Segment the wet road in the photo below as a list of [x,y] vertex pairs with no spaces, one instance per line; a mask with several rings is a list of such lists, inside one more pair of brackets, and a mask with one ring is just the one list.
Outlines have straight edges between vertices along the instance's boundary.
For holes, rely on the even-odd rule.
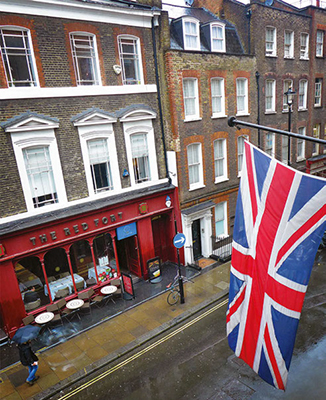
[[85,382],[81,382],[76,393],[73,388],[62,397],[75,399],[150,400],[175,400],[197,399],[210,400],[221,399],[230,400],[261,399],[322,400],[326,398],[326,249],[317,256],[305,301],[297,336],[286,392],[279,391],[266,383],[244,363],[236,358],[228,346],[225,331],[225,320],[226,304],[216,305],[198,315],[186,324],[151,342],[126,359],[120,359],[116,365],[110,365]]

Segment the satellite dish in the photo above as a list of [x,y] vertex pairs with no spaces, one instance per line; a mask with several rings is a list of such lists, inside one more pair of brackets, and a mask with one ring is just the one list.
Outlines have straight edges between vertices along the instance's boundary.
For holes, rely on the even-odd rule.
[[185,4],[191,6],[192,6],[192,5],[194,1],[195,0],[185,0]]
[[271,6],[272,5],[274,0],[265,0],[265,4],[268,6]]

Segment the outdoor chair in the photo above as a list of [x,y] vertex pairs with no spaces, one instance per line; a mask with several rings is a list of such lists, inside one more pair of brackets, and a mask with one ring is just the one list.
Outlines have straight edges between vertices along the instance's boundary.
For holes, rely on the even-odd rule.
[[80,309],[81,311],[86,310],[90,311],[89,312],[90,315],[91,313],[90,299],[92,292],[91,294],[91,290],[87,290],[89,291],[83,292],[78,294],[78,298],[83,300],[84,302],[83,306]]
[[99,308],[100,306],[100,304],[103,300],[105,296],[104,296],[100,294],[95,294],[94,289],[92,288],[90,289],[91,295],[91,300],[93,304]]
[[22,321],[25,326],[33,323],[34,321],[34,317],[33,315],[29,315],[25,317],[22,320]]
[[66,300],[63,298],[56,303],[59,311],[62,317],[68,317],[72,312],[73,311],[67,308],[66,307]]
[[56,292],[55,297],[56,299],[63,298],[69,295],[69,290],[67,286],[66,288],[62,289],[60,289]]
[[51,312],[54,313],[54,317],[50,322],[50,324],[55,324],[56,322],[60,322],[63,326],[63,323],[58,306],[58,303],[54,303],[56,304],[51,304],[46,307],[47,312]]
[[121,283],[120,279],[114,279],[110,281],[110,284],[117,287],[117,291],[113,294],[113,297],[117,298],[121,298],[122,296],[122,292]]

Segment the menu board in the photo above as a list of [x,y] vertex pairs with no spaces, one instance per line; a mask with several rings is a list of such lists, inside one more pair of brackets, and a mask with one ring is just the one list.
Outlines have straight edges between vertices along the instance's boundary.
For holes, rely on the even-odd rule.
[[124,293],[126,293],[134,298],[135,298],[134,292],[132,279],[131,275],[121,272],[122,281]]
[[157,281],[161,280],[161,262],[160,257],[156,257],[147,261],[148,274],[149,278],[150,281],[157,280]]

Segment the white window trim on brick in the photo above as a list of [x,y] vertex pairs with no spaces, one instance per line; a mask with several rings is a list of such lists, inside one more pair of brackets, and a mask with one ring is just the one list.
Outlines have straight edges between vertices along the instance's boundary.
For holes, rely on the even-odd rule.
[[[73,62],[76,80],[77,86],[101,86],[101,76],[100,71],[96,37],[94,34],[87,32],[74,31],[69,33],[72,55]],[[93,76],[92,79],[85,80],[80,76],[80,72],[78,67],[79,59],[85,58],[81,56],[77,54],[76,49],[78,49],[78,45],[81,52],[83,48],[90,51],[90,57],[85,57],[91,60],[92,66],[92,72]],[[75,43],[78,41],[77,37],[85,37],[85,45]],[[86,38],[90,44],[87,48],[86,43]]]
[[[244,140],[249,140],[249,139],[248,135],[242,135],[237,138],[237,149],[238,155],[237,153],[238,169],[238,177],[241,177],[242,167],[243,163],[244,149]],[[242,142],[241,144],[240,146],[240,142]],[[241,150],[240,148],[241,145]],[[240,149],[241,151],[238,150]]]
[[[224,238],[228,237],[228,228],[227,209],[227,201],[216,204],[215,209],[215,227],[216,241],[220,240]],[[218,222],[222,222],[223,224],[223,233],[218,235],[217,232],[217,226],[216,226]],[[218,219],[218,214],[219,214],[218,210],[222,210],[223,214],[223,219]]]
[[290,59],[294,58],[294,32],[289,30],[285,30],[284,33],[284,58],[290,58]]
[[[59,127],[58,123],[52,122],[48,120],[33,116],[29,116],[4,130],[10,133],[18,169],[27,209],[28,212],[33,214],[48,211],[52,209],[60,207],[67,202],[66,194],[63,176],[56,139],[54,129]],[[26,149],[35,147],[48,147],[52,169],[54,172],[54,180],[57,196],[57,203],[47,205],[38,209],[34,207],[31,189],[30,190],[28,175],[26,169],[23,152]]]
[[300,36],[300,59],[304,60],[308,60],[309,58],[309,34],[307,33],[301,33]]
[[[124,85],[133,84],[142,85],[144,84],[143,71],[141,52],[141,47],[140,40],[138,37],[131,35],[119,35],[117,39],[118,40],[118,44],[120,63],[122,70],[122,80]],[[136,73],[135,81],[133,83],[128,82],[128,78],[126,77],[126,73],[124,64],[123,59],[124,61],[122,50],[122,42],[124,39],[133,41],[133,44],[135,51],[133,54]]]
[[[200,143],[193,143],[187,146],[187,164],[188,168],[189,184],[189,191],[196,190],[204,187],[203,170],[202,146],[202,144]],[[193,183],[190,183],[190,178],[189,167],[194,165],[192,163],[190,166],[189,159],[189,147],[196,148],[198,159],[197,163],[198,167],[198,181]]]
[[323,53],[324,39],[324,31],[320,30],[317,30],[316,35],[316,57],[323,57]]
[[[277,40],[276,29],[275,27],[267,26],[265,32],[265,55],[269,57],[276,57],[277,55]],[[267,34],[268,32],[272,32],[272,38],[267,38]]]
[[[248,103],[249,99],[248,92],[248,78],[238,77],[236,80],[236,87],[237,107],[237,111],[236,115],[248,115],[249,113],[249,107]],[[239,106],[241,98],[243,98],[243,110],[239,110]],[[240,91],[240,83],[244,83],[244,92]]]
[[[270,156],[274,158],[275,156],[275,134],[273,133],[266,133],[265,140],[265,152],[270,155]],[[270,142],[271,146],[267,146],[268,141],[269,137],[271,139]]]
[[[301,139],[297,139],[297,161],[301,161],[305,159],[305,140]],[[298,134],[305,135],[306,135],[306,127],[299,127],[298,132]],[[300,152],[300,148],[301,146],[301,150]]]
[[[114,134],[113,125],[117,120],[114,118],[109,117],[97,111],[95,111],[73,124],[77,127],[79,136],[85,170],[85,174],[89,196],[91,198],[105,197],[109,195],[114,194],[121,189],[121,185],[118,162],[117,151]],[[92,175],[90,166],[90,162],[88,146],[88,141],[95,139],[103,139],[107,140],[112,178],[113,186],[113,190],[101,191],[96,191],[94,188]]]
[[298,109],[301,110],[307,110],[307,106],[308,90],[308,80],[304,79],[303,79],[299,81],[298,105]]
[[[157,159],[154,130],[152,120],[156,118],[156,114],[147,110],[137,109],[139,110],[134,110],[119,119],[123,124],[123,128],[125,141],[129,173],[131,186],[135,188],[150,186],[157,182],[159,178],[158,172]],[[136,184],[136,179],[133,167],[131,141],[131,134],[146,134],[149,158],[150,180]]]
[[26,66],[28,70],[29,78],[26,85],[22,86],[15,86],[15,81],[13,77],[11,72],[10,61],[8,57],[8,52],[9,48],[7,46],[1,47],[1,52],[2,60],[8,86],[9,89],[19,91],[32,87],[39,87],[39,81],[36,63],[30,31],[28,29],[21,27],[4,25],[0,27],[0,33],[3,44],[5,44],[4,31],[20,32],[22,36],[26,41],[26,46],[21,48],[25,51]]
[[[199,22],[197,19],[191,18],[182,18],[183,31],[184,49],[185,50],[200,50],[200,43],[199,26]],[[191,37],[196,39],[196,42],[194,46],[190,45],[187,45],[187,36]],[[186,25],[188,23],[195,27],[195,32],[187,32]]]
[[289,138],[286,136],[281,135],[281,140],[282,152],[281,150],[282,163],[287,164],[288,162],[288,150]]
[[[222,138],[223,139],[218,139],[214,140],[213,144],[214,156],[214,169],[215,175],[214,173],[215,179],[215,183],[219,183],[228,180],[227,159],[227,146],[226,139]],[[223,174],[219,175],[217,175],[216,163],[220,163],[222,164]],[[218,143],[221,144],[222,152],[221,156],[216,154],[217,148]]]
[[[212,118],[217,118],[226,117],[225,112],[225,91],[224,78],[216,77],[212,78],[211,79],[211,86],[212,106]],[[221,102],[221,109],[218,113],[216,110],[214,113],[214,98],[219,98]],[[217,94],[213,93],[213,83],[216,83],[214,82],[219,82],[219,88],[220,92]]]
[[[321,125],[322,124],[318,123],[316,125],[315,123],[313,130],[313,135],[311,135],[315,138],[320,138]],[[319,155],[319,143],[315,143],[314,141],[313,145],[312,156],[316,156]]]
[[268,113],[275,113],[276,111],[276,83],[275,79],[268,79],[266,80],[265,89],[265,112]]
[[[314,97],[314,107],[321,107],[322,103],[322,84],[323,82],[321,78],[316,78],[315,81],[315,85],[314,90],[315,88]],[[316,103],[316,99],[318,100]]]
[[[223,24],[213,23],[210,25],[211,39],[211,51],[214,52],[221,52],[225,53],[226,51],[225,31],[225,25]],[[214,37],[213,34],[213,29],[215,28],[222,33],[221,37]],[[215,48],[217,47],[213,44],[218,42],[221,45],[220,48]]]
[[[188,78],[183,78],[183,97],[184,103],[185,121],[189,121],[198,120],[200,119],[199,110],[199,105],[198,84],[198,80],[197,78],[193,78],[187,77]],[[185,83],[188,82],[192,82],[193,88],[193,95],[188,95],[186,98]],[[193,101],[194,114],[187,114],[187,104],[189,101]]]

